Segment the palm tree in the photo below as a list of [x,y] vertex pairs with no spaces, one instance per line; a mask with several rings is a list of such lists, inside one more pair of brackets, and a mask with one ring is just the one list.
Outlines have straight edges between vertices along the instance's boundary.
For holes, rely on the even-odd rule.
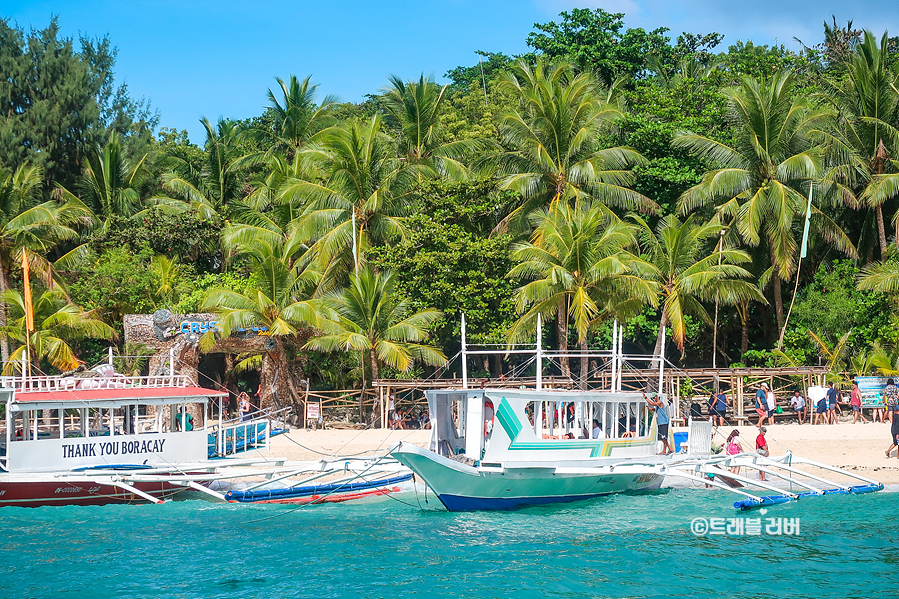
[[[351,276],[347,289],[326,296],[326,302],[333,312],[327,325],[330,330],[323,335],[315,337],[306,344],[306,348],[318,351],[359,351],[370,367],[372,382],[379,379],[379,365],[383,363],[402,371],[407,371],[416,360],[434,366],[444,364],[447,358],[439,349],[422,343],[428,336],[428,328],[444,317],[441,311],[428,309],[413,313],[410,299],[397,296],[395,274],[391,272],[377,273],[367,265]],[[366,386],[363,371],[363,389]]]
[[573,320],[581,350],[581,376],[584,383],[587,370],[587,331],[601,320],[637,312],[644,303],[654,304],[656,300],[655,286],[645,278],[651,275],[652,266],[625,250],[635,244],[634,227],[621,222],[601,206],[580,205],[574,206],[559,202],[552,210],[537,210],[530,217],[535,229],[530,242],[513,245],[510,257],[520,262],[509,272],[509,277],[532,280],[516,291],[516,306],[522,315],[510,331],[510,342],[526,337],[533,328],[538,314],[548,319],[555,315],[563,375],[570,378],[571,374],[567,356],[569,320]]
[[[305,327],[317,326],[320,319],[318,303],[312,299],[321,276],[313,268],[301,269],[286,263],[263,243],[254,247],[253,261],[254,285],[243,290],[219,289],[212,290],[205,299],[203,308],[211,310],[219,316],[218,326],[223,337],[229,337],[233,331],[254,327],[264,327],[272,343],[265,343],[265,351],[262,355],[262,373],[263,403],[271,403],[274,389],[284,383],[295,401],[299,395],[287,352],[286,342],[294,343]],[[274,403],[281,404],[276,397]]]
[[825,97],[836,109],[836,118],[821,132],[833,162],[823,180],[835,187],[837,200],[856,209],[864,203],[875,212],[881,258],[886,254],[887,241],[882,207],[884,202],[899,193],[895,174],[883,175],[892,164],[888,159],[891,154],[895,155],[899,133],[896,128],[899,117],[899,92],[896,87],[899,79],[889,65],[886,49],[889,41],[885,32],[879,47],[876,39],[871,32],[865,31],[863,41],[854,47],[846,76],[836,81],[825,79],[826,88]]
[[522,60],[499,81],[502,87],[520,99],[518,108],[504,114],[500,122],[501,143],[509,150],[488,157],[480,162],[483,166],[495,168],[501,176],[500,187],[518,192],[524,202],[510,214],[509,221],[521,223],[535,209],[549,206],[557,200],[590,200],[614,207],[652,212],[658,208],[654,201],[628,188],[636,179],[631,167],[646,161],[637,151],[622,147],[601,148],[597,141],[602,130],[612,125],[622,114],[616,89],[602,90],[589,73],[575,73],[574,67],[564,62],[548,62],[539,57],[534,68]]
[[389,76],[390,87],[385,90],[380,99],[392,122],[400,128],[400,153],[408,163],[427,165],[442,175],[456,180],[462,180],[468,178],[468,168],[460,161],[463,157],[472,155],[481,149],[482,144],[474,140],[462,140],[442,144],[440,117],[448,85],[439,86],[431,79],[421,75],[418,81],[405,82],[397,76]]
[[750,300],[765,301],[757,286],[743,280],[751,274],[739,265],[750,261],[748,254],[741,250],[719,246],[711,253],[707,253],[708,240],[718,237],[722,225],[716,222],[697,224],[693,214],[681,223],[675,215],[668,215],[660,221],[654,234],[648,224],[639,217],[633,217],[640,229],[641,248],[648,261],[654,265],[656,287],[662,307],[660,324],[654,355],[661,355],[665,329],[670,328],[674,340],[683,355],[686,332],[686,317],[690,314],[711,325],[712,321],[701,302],[716,300],[726,305]]
[[[69,302],[60,289],[42,291],[35,299],[33,305],[35,330],[29,333],[26,328],[24,296],[17,290],[7,290],[0,295],[0,299],[10,309],[10,322],[1,329],[7,336],[21,344],[13,353],[3,369],[3,374],[11,374],[16,370],[15,365],[20,364],[27,358],[32,365],[45,358],[53,367],[62,370],[71,370],[80,364],[68,342],[87,338],[113,340],[117,336],[115,330],[94,315]],[[26,356],[26,335],[30,346],[30,355]]]
[[274,78],[280,87],[281,98],[269,88],[268,95],[270,103],[267,116],[273,120],[274,135],[269,134],[258,136],[270,153],[275,152],[283,152],[291,159],[303,145],[315,141],[319,133],[337,122],[332,110],[339,99],[334,95],[328,95],[316,106],[316,95],[319,85],[311,83],[311,75],[300,81],[292,73],[287,82],[278,77]]
[[[412,190],[421,178],[435,176],[433,170],[424,165],[406,164],[395,156],[393,140],[381,131],[382,119],[376,115],[367,124],[355,122],[331,129],[322,135],[322,148],[317,157],[327,175],[323,183],[294,179],[285,184],[280,195],[281,201],[306,207],[298,221],[298,228],[306,238],[314,241],[310,256],[326,260],[337,258],[345,259],[355,239],[360,251],[371,244],[404,235],[403,216],[407,213]],[[353,230],[353,218],[358,229]]]
[[[203,165],[194,165],[181,157],[171,157],[175,164],[175,169],[162,175],[162,184],[164,188],[192,206],[202,218],[211,220],[224,217],[236,202],[246,194],[245,182],[239,172],[241,165],[239,161],[243,154],[240,144],[241,127],[235,121],[220,119],[214,127],[205,116],[201,121],[206,132]],[[156,201],[172,201],[167,197],[151,198]]]
[[[723,90],[729,101],[732,120],[736,126],[733,146],[691,133],[682,133],[672,140],[673,145],[685,148],[714,165],[714,169],[705,173],[700,183],[681,194],[680,212],[686,214],[701,206],[715,204],[720,221],[732,220],[739,235],[751,246],[757,246],[764,240],[768,246],[778,331],[783,328],[784,320],[781,282],[791,277],[795,266],[797,245],[796,236],[800,232],[808,201],[800,189],[817,178],[821,169],[821,150],[809,140],[808,132],[826,118],[826,112],[811,110],[804,99],[792,99],[793,74],[783,72],[773,76],[768,84],[744,76],[740,87]],[[855,248],[834,220],[812,205],[811,227],[831,245],[851,256],[856,256]]]
[[162,254],[159,254],[152,257],[148,270],[153,278],[156,289],[154,294],[157,305],[171,306],[173,300],[175,291],[178,283],[185,274],[185,269],[176,256],[170,258]]
[[[54,201],[38,203],[42,181],[42,170],[38,167],[22,165],[10,173],[0,170],[0,294],[9,289],[9,275],[14,265],[21,262],[22,249],[32,250],[28,257],[34,262],[32,266],[48,280],[52,275],[46,260],[39,255],[47,252],[59,242],[76,238],[78,233],[68,226],[78,211],[70,205],[61,205]],[[0,335],[0,355],[5,364],[9,358],[8,342],[5,335]],[[5,304],[0,313],[0,329],[8,324]]]
[[138,189],[145,176],[144,164],[146,155],[134,162],[130,161],[125,157],[118,134],[114,130],[104,145],[96,145],[86,155],[87,163],[77,195],[60,186],[57,192],[61,197],[70,201],[80,201],[104,222],[110,217],[115,216],[129,218],[145,208]]

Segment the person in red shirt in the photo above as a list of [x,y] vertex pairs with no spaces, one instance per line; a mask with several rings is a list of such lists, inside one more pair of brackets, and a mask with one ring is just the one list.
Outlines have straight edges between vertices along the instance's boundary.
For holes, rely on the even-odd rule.
[[[764,436],[767,431],[766,427],[759,427],[759,434],[756,439],[756,450],[758,454],[764,457],[768,457],[770,454],[765,436]],[[765,472],[759,470],[759,478],[762,482],[766,480]]]
[[854,418],[852,423],[856,423],[860,415],[864,423],[868,422],[862,411],[861,395],[857,383],[853,383],[851,394],[850,404],[852,409]]

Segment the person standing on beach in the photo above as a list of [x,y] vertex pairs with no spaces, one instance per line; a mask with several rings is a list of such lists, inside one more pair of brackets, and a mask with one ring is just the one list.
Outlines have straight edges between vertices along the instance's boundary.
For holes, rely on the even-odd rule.
[[[759,434],[756,439],[756,452],[763,457],[769,457],[770,453],[765,435],[768,429],[764,426],[759,428]],[[765,472],[759,470],[759,480],[762,481],[766,480]]]
[[886,457],[890,457],[891,451],[899,445],[899,417],[894,413],[899,404],[899,389],[895,384],[893,379],[889,378],[883,392],[883,396],[886,402],[887,407],[887,411],[891,419],[891,445],[886,452]]
[[655,399],[648,398],[644,391],[643,396],[650,409],[656,413],[658,432],[658,440],[663,442],[663,451],[658,455],[666,455],[673,452],[668,440],[668,432],[670,420],[665,403],[658,395]]
[[756,410],[759,420],[757,426],[762,426],[767,416],[767,383],[761,383],[760,387],[757,391],[755,396]]
[[767,391],[767,414],[770,426],[771,425],[775,424],[775,419],[774,415],[776,410],[776,397],[773,391],[769,388]]
[[857,383],[853,383],[852,388],[850,402],[854,417],[853,424],[856,423],[860,415],[864,424],[868,422],[863,413],[862,410],[861,394],[859,389]]
[[827,405],[828,410],[826,414],[825,421],[829,424],[836,424],[837,422],[836,410],[839,397],[839,392],[834,387],[833,382],[828,382],[828,389],[826,393]]

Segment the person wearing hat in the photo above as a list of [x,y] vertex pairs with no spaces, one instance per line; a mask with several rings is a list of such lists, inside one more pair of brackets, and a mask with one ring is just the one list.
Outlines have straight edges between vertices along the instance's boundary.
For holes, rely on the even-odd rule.
[[768,415],[767,406],[767,392],[768,388],[766,383],[761,383],[761,384],[755,395],[755,406],[757,414],[760,417],[757,426],[762,426]]
[[[770,454],[765,435],[768,429],[762,425],[759,429],[759,434],[756,439],[756,450],[759,455],[767,458]],[[767,479],[764,471],[759,470],[759,480],[763,481]]]

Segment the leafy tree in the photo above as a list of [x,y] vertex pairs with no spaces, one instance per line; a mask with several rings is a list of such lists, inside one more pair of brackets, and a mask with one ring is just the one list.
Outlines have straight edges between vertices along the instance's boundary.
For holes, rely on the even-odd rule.
[[504,115],[501,122],[502,142],[510,150],[489,157],[483,164],[494,166],[502,177],[500,187],[520,193],[523,202],[511,215],[511,221],[521,223],[529,213],[538,208],[549,206],[557,201],[594,201],[615,207],[653,211],[658,207],[653,201],[627,188],[635,180],[630,166],[643,163],[644,159],[636,151],[621,147],[601,148],[596,144],[597,136],[603,127],[620,118],[621,112],[611,92],[606,98],[599,97],[596,82],[586,73],[576,74],[570,64],[562,62],[549,63],[539,58],[534,69],[522,61],[501,81],[504,87],[521,98],[519,108]]
[[[510,272],[508,276],[532,281],[516,290],[516,307],[522,315],[509,332],[512,341],[528,336],[534,328],[538,314],[546,318],[556,317],[559,352],[567,352],[569,323],[573,321],[582,355],[587,352],[587,331],[603,320],[622,317],[638,312],[643,303],[655,304],[655,290],[648,278],[652,267],[625,249],[635,243],[634,228],[623,223],[600,206],[558,204],[548,211],[536,211],[532,217],[535,229],[530,242],[512,245],[511,258],[519,262]],[[563,376],[571,377],[568,358],[561,359]],[[587,357],[581,356],[582,383],[586,381]]]
[[[758,246],[764,239],[768,250],[778,331],[782,330],[784,321],[781,281],[791,278],[796,261],[797,239],[808,201],[800,187],[808,185],[821,173],[821,151],[808,138],[808,131],[826,117],[826,113],[809,108],[804,100],[791,98],[793,75],[781,72],[767,84],[745,77],[740,86],[725,91],[736,130],[733,144],[729,145],[696,134],[686,133],[676,136],[673,143],[712,163],[715,167],[703,175],[702,181],[681,195],[681,213],[687,213],[699,207],[718,202],[715,209],[722,220],[733,220],[735,230],[749,246]],[[811,223],[812,229],[839,250],[854,257],[855,249],[845,234],[829,216],[813,204]]]
[[153,298],[158,286],[148,268],[152,254],[147,251],[135,254],[128,248],[121,247],[105,250],[100,253],[90,252],[82,263],[75,269],[67,273],[71,282],[68,291],[72,300],[110,323],[121,323],[125,314],[151,313],[156,307]]
[[899,92],[896,88],[899,78],[887,65],[885,48],[888,42],[887,33],[882,36],[880,46],[872,33],[865,31],[863,40],[853,51],[846,76],[829,84],[825,95],[837,111],[836,118],[827,123],[829,127],[823,132],[833,162],[823,180],[835,186],[836,201],[853,207],[865,205],[874,211],[876,218],[876,231],[882,258],[886,254],[887,242],[882,204],[899,193],[899,176],[893,162],[888,159],[899,149]]
[[549,58],[563,58],[574,63],[582,69],[588,69],[596,73],[602,81],[610,84],[622,75],[632,79],[638,76],[647,68],[647,57],[653,55],[666,55],[670,53],[669,39],[665,34],[668,28],[658,28],[650,32],[640,28],[624,30],[623,13],[610,13],[601,9],[592,10],[575,8],[570,12],[560,12],[561,21],[533,25],[537,31],[528,35],[527,44]]
[[287,82],[276,76],[276,81],[280,89],[280,94],[268,89],[268,96],[270,104],[264,119],[273,122],[272,132],[259,127],[255,132],[269,154],[273,152],[284,152],[290,159],[305,143],[313,142],[321,131],[335,124],[334,108],[338,100],[335,95],[327,95],[320,103],[316,105],[316,93],[319,86],[311,82],[311,75],[301,81],[292,73]]
[[433,80],[422,75],[418,81],[405,82],[395,75],[389,78],[390,86],[382,96],[382,104],[391,119],[400,128],[400,151],[408,163],[425,165],[444,176],[459,180],[467,178],[468,170],[461,161],[466,156],[470,156],[481,147],[476,140],[460,140],[444,143],[441,127],[441,114],[448,86],[438,86]]
[[[330,130],[322,141],[322,149],[316,156],[328,178],[323,183],[294,179],[285,184],[281,193],[282,201],[304,205],[305,209],[297,224],[305,238],[315,240],[311,248],[311,257],[326,260],[336,259],[343,263],[353,263],[349,253],[354,237],[361,253],[372,243],[378,243],[404,234],[402,219],[407,212],[411,193],[419,180],[433,176],[433,170],[423,165],[408,165],[396,157],[392,141],[381,129],[381,116],[375,116],[367,123],[352,122]],[[352,224],[354,216],[357,228],[354,232]]]
[[1,329],[7,336],[21,344],[11,355],[9,361],[4,364],[3,374],[10,375],[18,368],[21,372],[21,363],[26,357],[26,335],[30,346],[29,362],[33,364],[45,359],[54,367],[60,370],[67,370],[77,367],[79,363],[69,343],[81,339],[88,338],[112,340],[117,336],[112,328],[94,315],[67,301],[63,292],[57,289],[40,291],[36,296],[33,303],[35,331],[27,332],[25,320],[25,303],[21,292],[17,290],[7,290],[0,294],[0,298],[10,311],[10,321]]
[[[31,250],[29,258],[38,273],[48,282],[52,279],[49,265],[42,255],[50,251],[58,242],[75,238],[77,233],[67,226],[73,215],[69,207],[52,201],[39,203],[42,174],[40,167],[21,165],[12,172],[6,172],[0,169],[0,294],[9,288],[9,274],[15,266],[21,262],[22,250]],[[0,353],[4,362],[9,358],[7,338],[0,336]],[[5,306],[0,312],[0,329],[7,324]]]
[[414,213],[404,221],[408,232],[405,238],[395,243],[372,248],[365,257],[376,269],[394,271],[397,292],[411,299],[414,309],[433,308],[445,313],[446,318],[433,326],[435,344],[449,352],[451,347],[458,344],[460,327],[460,311],[466,315],[468,336],[473,343],[505,343],[508,329],[516,318],[512,297],[516,282],[506,277],[513,264],[507,257],[511,240],[509,235],[489,235],[503,216],[502,208],[509,202],[508,192],[496,192],[495,183],[487,182],[452,183],[445,181],[431,181],[422,186],[416,196]]
[[[201,121],[206,133],[203,161],[199,168],[178,155],[173,157],[175,168],[162,176],[162,184],[164,188],[192,206],[202,218],[213,220],[226,216],[234,203],[245,195],[244,181],[237,167],[238,160],[247,153],[240,143],[241,127],[237,122],[220,118],[215,127],[205,116]],[[158,201],[168,201],[173,198],[163,197],[151,198]]]
[[350,277],[349,287],[326,297],[326,303],[334,312],[326,326],[333,331],[311,339],[305,347],[320,351],[360,351],[369,362],[372,381],[379,379],[379,363],[383,363],[402,371],[408,370],[416,360],[429,365],[440,365],[446,362],[446,356],[437,348],[421,343],[428,338],[428,328],[444,316],[441,312],[432,309],[411,313],[410,300],[396,296],[395,274],[391,272],[377,273],[367,266]]
[[516,59],[502,53],[478,52],[485,58],[476,65],[468,67],[459,66],[446,72],[443,76],[450,80],[452,87],[456,90],[467,90],[477,87],[483,95],[483,83],[494,81],[499,73],[510,68]]
[[660,220],[655,235],[643,219],[634,217],[640,228],[641,247],[646,258],[654,267],[654,279],[662,308],[660,325],[654,355],[659,355],[664,341],[663,329],[670,328],[673,339],[683,354],[687,328],[686,315],[692,315],[709,324],[711,320],[701,302],[716,300],[724,304],[734,304],[741,301],[765,301],[757,287],[742,279],[748,278],[751,274],[738,264],[750,262],[750,257],[744,251],[725,247],[720,243],[712,253],[706,252],[707,240],[717,238],[722,226],[716,222],[697,224],[693,214],[681,223],[673,214]]
[[277,255],[264,253],[264,248],[257,248],[261,251],[255,256],[253,285],[242,289],[218,288],[211,290],[203,303],[202,309],[214,311],[218,316],[218,327],[225,338],[238,329],[261,325],[267,327],[266,335],[271,336],[272,344],[262,355],[263,404],[282,404],[273,394],[273,390],[284,383],[295,402],[299,397],[298,387],[286,347],[295,343],[303,328],[319,325],[321,307],[311,297],[321,276],[313,269],[298,269],[282,261]]
[[96,40],[81,35],[78,50],[72,38],[60,37],[58,19],[54,16],[46,28],[27,31],[10,25],[9,19],[0,18],[0,70],[6,83],[0,91],[0,165],[10,169],[29,164],[40,169],[47,183],[54,181],[70,187],[80,175],[85,150],[114,130],[127,138],[146,142],[158,119],[143,102],[136,102],[129,97],[126,85],[114,87],[113,74],[116,52],[107,36]]

